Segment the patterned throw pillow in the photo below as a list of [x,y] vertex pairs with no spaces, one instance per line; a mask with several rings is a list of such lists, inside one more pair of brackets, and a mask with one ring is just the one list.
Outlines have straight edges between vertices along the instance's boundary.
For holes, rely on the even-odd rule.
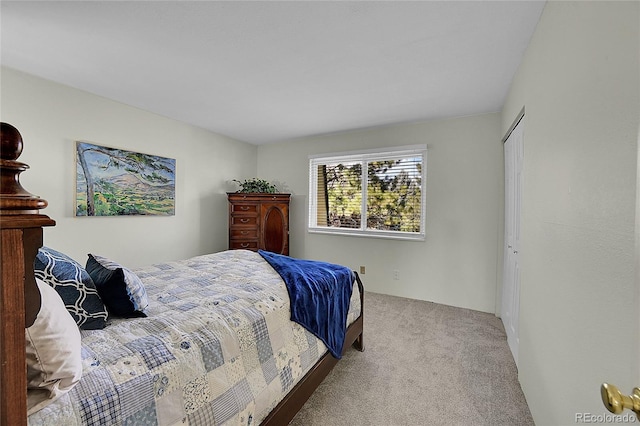
[[116,316],[128,318],[135,317],[146,317],[145,310],[148,306],[148,298],[144,285],[137,275],[128,269],[117,263],[106,258],[100,256],[89,254],[86,266],[87,271],[95,283],[96,287],[110,314]]
[[38,252],[34,264],[35,276],[44,281],[56,290],[62,299],[67,309],[79,327],[88,330],[105,328],[108,313],[89,274],[82,266],[66,255],[47,247],[42,247]]

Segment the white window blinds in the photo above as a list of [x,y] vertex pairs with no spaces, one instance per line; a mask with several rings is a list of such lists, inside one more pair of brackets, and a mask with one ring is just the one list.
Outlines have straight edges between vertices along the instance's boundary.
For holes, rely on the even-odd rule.
[[402,149],[367,151],[352,153],[315,156],[310,158],[310,188],[309,231],[319,232],[412,239],[424,239],[424,225],[425,197],[424,188],[426,172],[426,146],[415,146]]

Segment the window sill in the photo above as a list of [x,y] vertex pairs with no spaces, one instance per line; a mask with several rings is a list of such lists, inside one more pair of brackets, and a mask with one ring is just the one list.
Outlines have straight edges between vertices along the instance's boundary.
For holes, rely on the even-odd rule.
[[308,228],[308,233],[344,236],[373,238],[386,239],[410,241],[425,241],[425,235],[423,234],[394,231],[383,231],[371,230],[363,231],[358,229],[338,228]]

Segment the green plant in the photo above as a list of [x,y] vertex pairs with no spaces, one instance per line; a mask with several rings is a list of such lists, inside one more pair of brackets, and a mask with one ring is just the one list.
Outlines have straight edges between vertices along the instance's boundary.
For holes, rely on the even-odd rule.
[[278,188],[274,185],[265,180],[257,178],[253,178],[241,181],[234,179],[232,180],[238,183],[241,188],[236,192],[245,193],[276,193]]

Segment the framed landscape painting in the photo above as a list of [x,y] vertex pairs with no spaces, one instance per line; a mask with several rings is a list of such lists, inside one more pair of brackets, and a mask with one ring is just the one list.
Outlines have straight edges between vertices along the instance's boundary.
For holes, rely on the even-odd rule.
[[135,215],[155,215],[170,216],[175,214],[175,159],[168,158],[101,146],[85,142],[77,141],[76,146],[76,216],[112,216]]

